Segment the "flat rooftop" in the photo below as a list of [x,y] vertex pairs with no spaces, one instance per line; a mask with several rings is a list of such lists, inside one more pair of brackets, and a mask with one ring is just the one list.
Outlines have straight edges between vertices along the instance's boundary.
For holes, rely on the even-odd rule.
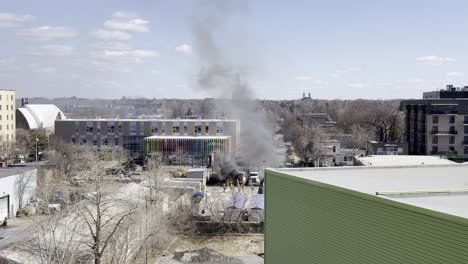
[[202,140],[207,139],[205,140],[214,139],[229,139],[232,137],[228,136],[150,136],[145,138],[146,139],[189,139]]
[[36,168],[34,168],[30,166],[28,167],[6,167],[0,168],[0,179],[23,173],[25,172],[34,170]]
[[56,120],[56,122],[73,122],[77,121],[98,122],[134,122],[151,121],[172,122],[236,122],[239,120],[231,119],[163,119],[155,118],[147,119],[149,118],[143,119],[91,119],[81,118],[79,119],[72,119]]
[[363,193],[365,193],[432,210],[462,217],[468,218],[468,164],[459,164],[457,165],[440,165],[377,167],[347,167],[313,168],[272,169],[270,170],[301,178],[324,183]]
[[372,156],[360,157],[355,157],[365,166],[412,166],[435,165],[455,165],[459,163],[451,161],[445,158],[442,158],[438,156],[427,156],[405,155],[370,155]]

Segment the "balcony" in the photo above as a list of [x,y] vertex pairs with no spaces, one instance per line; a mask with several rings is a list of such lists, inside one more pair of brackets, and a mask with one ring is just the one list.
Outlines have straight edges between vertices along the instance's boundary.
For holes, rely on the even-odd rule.
[[457,135],[458,133],[458,131],[457,130],[445,131],[435,130],[431,130],[431,135]]

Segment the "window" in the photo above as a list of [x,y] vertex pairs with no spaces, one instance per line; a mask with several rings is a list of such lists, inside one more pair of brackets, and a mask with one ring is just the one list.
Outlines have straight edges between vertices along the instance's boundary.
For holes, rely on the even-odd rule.
[[93,133],[93,126],[87,126],[86,128],[86,132],[89,133]]
[[468,134],[468,126],[464,126],[464,134]]
[[157,127],[153,127],[151,131],[153,135],[154,134],[157,134],[158,132],[158,128]]
[[7,115],[6,114],[6,119],[9,120],[9,116]]
[[76,141],[74,137],[71,139],[72,144],[76,144]]
[[465,115],[464,118],[464,123],[467,124],[468,124],[468,115]]
[[2,100],[2,95],[0,95],[0,100]]
[[173,126],[173,133],[177,133],[178,135],[180,128],[177,124],[176,126]]
[[432,139],[432,144],[438,144],[438,136],[433,136]]
[[454,146],[449,146],[449,151],[454,152],[455,150]]
[[205,127],[205,133],[209,133],[209,127],[207,124]]
[[10,110],[14,110],[14,109],[12,104]]
[[94,138],[93,141],[93,145],[96,146],[97,146],[97,139]]
[[336,146],[333,146],[333,151],[335,154],[336,150]]
[[101,146],[107,146],[108,144],[108,139],[106,138],[101,138]]
[[468,146],[465,146],[464,149],[464,154],[468,154]]
[[451,116],[449,116],[449,122],[450,124],[454,124],[455,122],[455,116],[453,115]]
[[194,128],[194,132],[197,134],[201,133],[201,125],[195,125]]
[[[2,115],[0,115],[0,122],[2,119]],[[0,108],[0,110],[1,110],[1,109]]]
[[450,136],[449,139],[449,144],[455,144],[455,137],[454,136]]
[[121,133],[122,133],[122,125],[120,124],[118,128],[118,132]]
[[8,124],[6,129],[9,130],[9,126]]
[[6,110],[8,110],[8,105],[6,105]]
[[450,126],[449,131],[450,133],[455,134],[456,133],[455,126]]
[[116,137],[114,139],[114,144],[115,146],[119,146],[119,139],[120,138]]
[[433,115],[432,118],[432,123],[434,124],[438,124],[439,118],[437,115]]
[[184,133],[186,134],[188,130],[188,128],[186,124],[184,127]]
[[438,147],[437,146],[433,146],[432,149],[432,154],[438,154]]
[[11,100],[13,100],[13,95],[11,95]]
[[11,120],[14,120],[13,114],[11,114]]
[[438,126],[433,126],[432,128],[432,132],[437,133],[438,131]]
[[7,140],[9,140],[9,134],[7,134]]

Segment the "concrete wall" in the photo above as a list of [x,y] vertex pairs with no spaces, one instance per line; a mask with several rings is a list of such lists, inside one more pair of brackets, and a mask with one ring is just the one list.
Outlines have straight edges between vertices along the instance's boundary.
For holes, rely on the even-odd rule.
[[265,264],[282,264],[286,263],[303,264],[350,264],[377,263],[381,264],[412,263],[433,264],[437,263],[454,264],[468,264],[468,219],[448,215],[333,186],[266,170],[266,176]]
[[[29,169],[9,168],[7,169],[0,169],[0,193],[0,197],[8,195],[10,196],[10,217],[15,217],[17,212],[19,208],[19,204],[18,195],[16,191],[16,181],[22,177],[31,179],[28,185],[27,191],[23,197],[23,207],[28,199],[33,193],[37,185],[37,169]],[[12,174],[9,176],[2,176],[1,174]]]

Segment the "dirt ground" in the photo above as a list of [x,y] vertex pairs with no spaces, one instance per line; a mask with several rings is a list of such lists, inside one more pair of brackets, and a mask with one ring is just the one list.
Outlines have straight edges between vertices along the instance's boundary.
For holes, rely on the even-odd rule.
[[262,253],[264,253],[264,235],[258,234],[250,234],[246,235],[236,235],[214,236],[179,236],[166,253],[172,254],[175,252],[190,250],[194,250],[204,248],[208,248],[216,251],[226,256],[234,257]]

